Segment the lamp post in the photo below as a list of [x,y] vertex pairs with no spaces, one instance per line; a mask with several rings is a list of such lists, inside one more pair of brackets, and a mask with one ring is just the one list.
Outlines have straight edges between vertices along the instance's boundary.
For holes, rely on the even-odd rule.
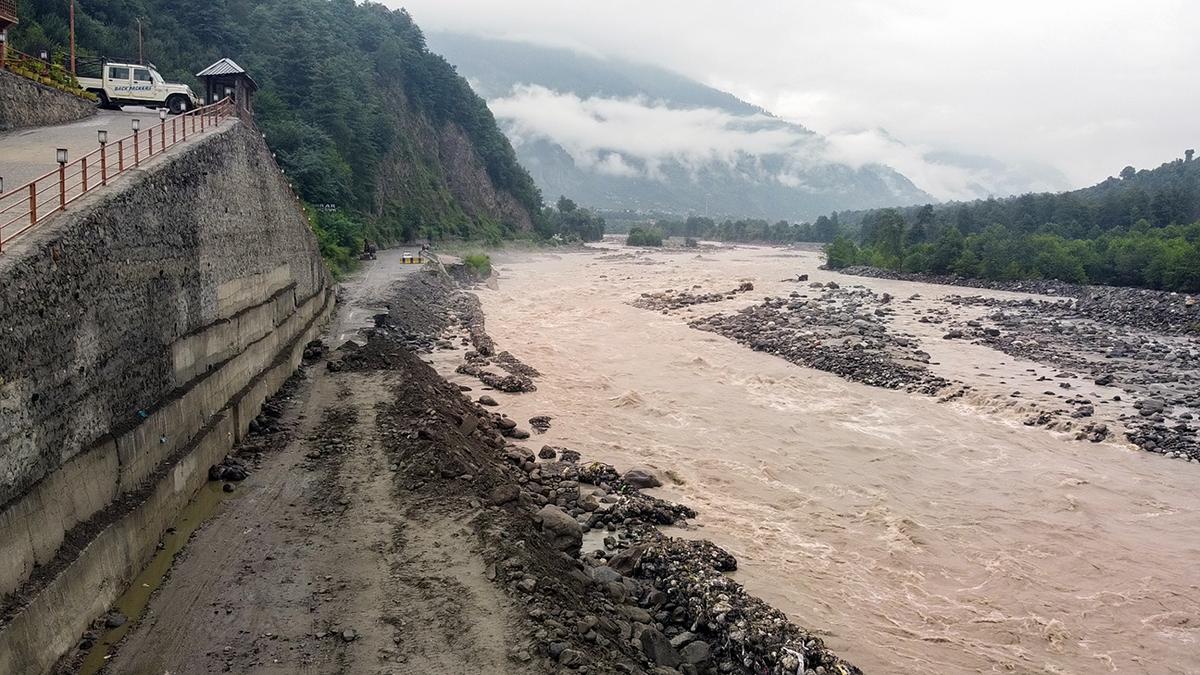
[[59,165],[60,199],[60,208],[65,209],[66,203],[66,196],[65,179],[66,181],[65,167],[68,160],[68,150],[64,148],[58,148],[56,151],[56,160]]
[[140,127],[140,119],[135,118],[131,120],[131,127],[134,133],[133,136],[134,143],[135,167],[140,165],[139,135]]
[[107,130],[103,129],[97,131],[98,141],[101,147],[100,154],[102,185],[107,186],[106,146],[108,141],[107,136]]
[[160,126],[161,150],[165,151],[166,147],[165,136],[165,123],[167,116],[167,109],[163,108],[159,109]]

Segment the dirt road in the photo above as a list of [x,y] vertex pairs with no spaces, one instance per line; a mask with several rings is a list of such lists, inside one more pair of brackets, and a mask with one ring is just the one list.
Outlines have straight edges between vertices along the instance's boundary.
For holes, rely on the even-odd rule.
[[399,487],[406,470],[395,443],[382,444],[381,430],[397,431],[397,424],[381,422],[376,412],[408,396],[408,378],[399,371],[327,372],[322,364],[310,369],[294,398],[300,402],[279,421],[291,438],[281,450],[265,454],[250,476],[189,543],[143,617],[104,669],[112,673],[420,673],[521,672],[508,662],[507,647],[515,640],[509,600],[487,577],[471,521],[481,505],[465,500],[437,499]]

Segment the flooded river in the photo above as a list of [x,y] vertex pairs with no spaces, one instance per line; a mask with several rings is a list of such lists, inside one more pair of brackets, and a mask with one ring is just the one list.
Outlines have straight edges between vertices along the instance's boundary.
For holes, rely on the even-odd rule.
[[[741,299],[695,308],[696,313],[728,310],[800,288],[780,280],[807,272],[814,280],[865,285],[903,297],[919,292],[927,302],[964,289],[849,277],[820,272],[818,254],[742,248],[694,253],[657,253],[635,257],[575,254],[497,260],[502,275],[496,288],[480,290],[489,332],[499,344],[542,372],[535,394],[496,395],[508,415],[522,421],[540,413],[554,416],[552,429],[529,443],[563,445],[617,466],[648,465],[672,472],[679,480],[657,492],[700,511],[693,535],[712,539],[739,557],[738,580],[805,626],[823,633],[830,647],[868,672],[1200,673],[1200,468],[1112,443],[1091,444],[1020,424],[1017,412],[981,399],[942,403],[932,398],[869,387],[794,365],[686,325],[687,312],[665,315],[627,305],[642,292],[701,287],[704,292],[729,290],[745,279],[757,287]],[[1036,364],[1017,363],[992,349],[921,335],[941,374],[999,394],[1030,386]]]

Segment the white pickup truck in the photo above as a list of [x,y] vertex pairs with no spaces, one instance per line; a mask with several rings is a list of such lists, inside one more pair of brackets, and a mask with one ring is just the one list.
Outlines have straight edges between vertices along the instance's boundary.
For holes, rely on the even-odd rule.
[[101,77],[77,77],[80,87],[98,96],[102,107],[119,109],[123,105],[139,105],[152,108],[166,107],[174,114],[179,114],[199,106],[198,100],[188,85],[183,84],[167,83],[152,65],[106,62],[101,66]]

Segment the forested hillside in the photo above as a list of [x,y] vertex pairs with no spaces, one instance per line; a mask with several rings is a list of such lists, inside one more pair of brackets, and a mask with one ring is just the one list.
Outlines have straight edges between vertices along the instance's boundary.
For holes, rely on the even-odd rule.
[[1186,156],[1151,170],[1136,171],[1131,167],[1093,187],[1060,194],[1028,194],[1011,199],[838,213],[845,234],[827,248],[830,266],[868,265],[902,271],[948,274],[997,280],[1051,278],[1074,282],[1122,285],[1191,292],[1200,290],[1200,163],[1189,150]]
[[[363,237],[390,241],[451,236],[496,239],[532,230],[540,216],[541,196],[527,172],[520,165],[486,105],[445,60],[427,50],[424,36],[406,12],[345,0],[79,0],[77,7],[77,29],[80,57],[137,58],[136,18],[143,18],[146,59],[156,64],[165,77],[195,84],[194,73],[221,57],[231,57],[248,70],[262,88],[256,100],[257,122],[300,195],[310,204],[334,204],[337,210],[315,210],[313,218],[327,256],[344,264]],[[67,5],[60,0],[19,0],[20,23],[11,35],[16,49],[63,51],[68,41]]]

